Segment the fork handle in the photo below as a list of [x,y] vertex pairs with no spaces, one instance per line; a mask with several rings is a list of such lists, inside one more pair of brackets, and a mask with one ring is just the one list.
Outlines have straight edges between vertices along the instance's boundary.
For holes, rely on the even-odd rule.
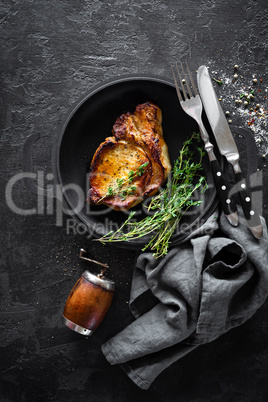
[[238,218],[236,205],[231,196],[230,195],[230,190],[229,185],[227,181],[224,176],[219,163],[216,158],[210,161],[214,180],[220,202],[225,215],[230,224],[234,226],[238,226]]

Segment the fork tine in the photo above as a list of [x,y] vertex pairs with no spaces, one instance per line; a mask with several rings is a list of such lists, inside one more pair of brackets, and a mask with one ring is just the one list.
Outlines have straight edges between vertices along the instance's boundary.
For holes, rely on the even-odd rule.
[[198,92],[193,80],[192,75],[189,69],[187,61],[186,60],[186,65],[188,72],[189,77],[192,85],[193,90],[195,95],[198,95]]
[[187,88],[190,98],[192,97],[192,94],[190,86],[186,77],[186,75],[182,64],[180,61],[182,71],[184,76],[185,81]]
[[183,82],[181,76],[178,66],[177,62],[176,64],[177,71],[179,78],[181,87],[183,92],[184,97],[185,101],[187,98],[187,94],[185,90]]
[[175,73],[173,69],[173,67],[171,67],[172,72],[173,76],[176,89],[179,100],[181,102],[183,101],[180,90],[178,86],[177,79]]

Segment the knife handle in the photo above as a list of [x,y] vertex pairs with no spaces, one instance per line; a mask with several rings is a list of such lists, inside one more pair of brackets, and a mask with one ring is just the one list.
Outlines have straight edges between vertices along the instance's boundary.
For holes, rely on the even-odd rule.
[[232,214],[236,212],[237,210],[236,205],[232,198],[231,196],[230,198],[230,189],[227,181],[224,176],[219,163],[216,159],[211,161],[211,167],[214,179],[215,184],[221,205],[224,212],[227,216]]
[[245,179],[242,172],[241,171],[236,173],[235,174],[236,182],[238,185],[238,190],[242,208],[246,219],[248,223],[249,228],[254,228],[258,229],[261,233],[259,231],[258,239],[262,234],[262,227],[259,215],[258,213],[252,204],[252,198],[250,189],[248,187]]

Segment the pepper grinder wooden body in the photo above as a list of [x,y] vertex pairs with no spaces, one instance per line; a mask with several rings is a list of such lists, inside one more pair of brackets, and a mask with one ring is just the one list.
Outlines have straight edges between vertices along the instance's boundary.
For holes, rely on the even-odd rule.
[[64,323],[69,328],[83,335],[91,335],[96,330],[103,320],[111,304],[113,298],[115,285],[113,281],[91,273],[89,271],[85,271],[73,287],[66,302],[63,314]]

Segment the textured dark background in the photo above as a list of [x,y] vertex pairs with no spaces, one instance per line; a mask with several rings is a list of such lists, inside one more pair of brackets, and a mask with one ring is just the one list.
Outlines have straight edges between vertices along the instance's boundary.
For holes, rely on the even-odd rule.
[[[170,65],[177,60],[187,59],[193,72],[204,63],[219,77],[233,77],[233,65],[238,64],[244,81],[251,80],[253,74],[263,79],[261,96],[267,87],[267,0],[234,1],[152,0],[129,1],[119,0],[109,2],[85,0],[7,0],[0,2],[1,55],[0,59],[1,81],[1,195],[0,314],[0,401],[98,401],[117,402],[141,400],[178,402],[241,401],[263,402],[268,400],[268,339],[267,302],[247,323],[187,356],[164,372],[147,392],[142,391],[133,384],[119,367],[111,367],[102,355],[100,344],[123,326],[129,317],[128,300],[135,252],[108,247],[93,243],[85,236],[66,233],[66,216],[61,227],[55,226],[55,215],[41,215],[21,216],[12,212],[6,205],[4,190],[11,177],[22,171],[22,149],[26,139],[34,133],[48,134],[47,138],[39,141],[34,149],[34,161],[36,169],[43,169],[45,173],[51,172],[51,145],[69,107],[93,85],[114,77],[132,73],[158,74],[171,78]],[[90,338],[83,337],[63,327],[61,316],[66,299],[75,281],[88,266],[77,258],[80,246],[88,249],[91,257],[109,262],[111,269],[110,277],[116,281],[116,295],[108,315],[99,330]],[[257,136],[252,132],[254,139],[258,140],[259,166],[263,173],[263,213],[267,220],[268,213],[266,150],[267,146],[266,131],[262,130]],[[224,107],[231,111],[233,123],[245,127],[247,123],[237,111],[231,96],[240,83],[221,86]],[[29,191],[22,180],[13,187],[13,197],[17,205],[25,209],[36,207],[36,196]],[[267,103],[263,95],[260,102]]]

